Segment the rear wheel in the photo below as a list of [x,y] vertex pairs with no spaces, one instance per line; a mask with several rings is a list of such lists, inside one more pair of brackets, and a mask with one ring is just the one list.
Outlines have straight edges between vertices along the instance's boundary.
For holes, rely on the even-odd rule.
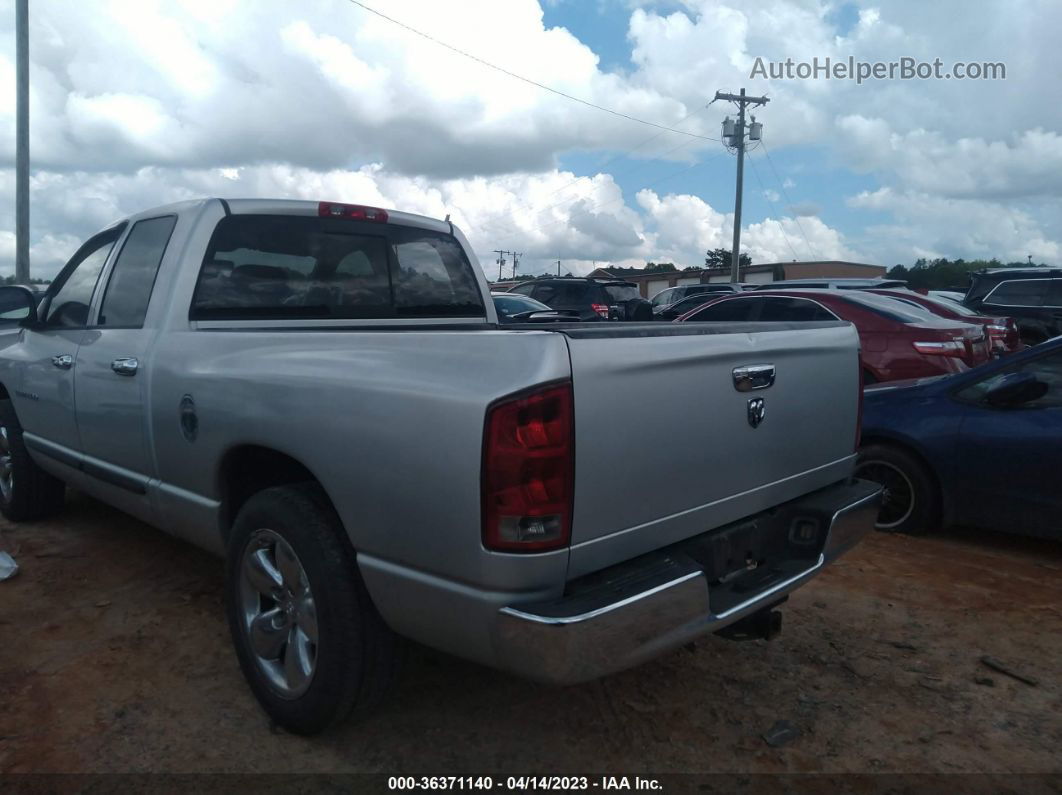
[[939,492],[932,474],[921,461],[906,451],[890,445],[871,444],[861,449],[856,467],[855,476],[881,484],[883,488],[882,504],[876,524],[879,530],[912,534],[923,534],[929,532],[939,521]]
[[64,483],[38,467],[29,454],[24,443],[22,430],[10,400],[0,400],[0,512],[9,520],[19,522],[44,518],[60,510],[64,503],[65,487]]
[[226,598],[229,624],[240,665],[254,695],[275,723],[297,734],[315,734],[346,718],[353,710],[369,708],[383,698],[396,676],[399,642],[379,616],[360,577],[354,555],[338,517],[320,489],[312,483],[266,489],[251,497],[241,508],[234,523],[227,556]]

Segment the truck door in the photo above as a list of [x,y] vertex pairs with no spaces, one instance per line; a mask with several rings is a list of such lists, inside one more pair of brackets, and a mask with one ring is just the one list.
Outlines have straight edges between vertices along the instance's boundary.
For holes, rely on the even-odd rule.
[[10,351],[16,356],[9,390],[28,445],[36,451],[68,465],[77,467],[80,444],[75,407],[75,377],[78,348],[86,329],[92,298],[104,266],[116,241],[123,231],[124,225],[100,233],[83,244],[55,279],[39,305],[38,324],[21,330],[21,339]]
[[148,480],[155,474],[146,426],[148,348],[154,336],[153,330],[144,326],[158,269],[177,219],[174,215],[138,220],[131,228],[106,277],[94,324],[85,331],[79,350],[75,381],[77,418],[83,452],[86,456],[85,468],[111,500],[145,494]]

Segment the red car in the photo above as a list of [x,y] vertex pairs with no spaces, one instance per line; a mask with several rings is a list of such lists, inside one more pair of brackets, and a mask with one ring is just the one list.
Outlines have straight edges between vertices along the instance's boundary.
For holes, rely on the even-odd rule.
[[867,292],[886,296],[918,305],[938,316],[967,323],[978,324],[984,328],[990,339],[993,351],[1000,355],[1016,352],[1024,347],[1020,340],[1019,330],[1013,318],[1005,317],[995,317],[982,315],[962,305],[949,300],[925,295],[907,289],[874,289]]
[[864,382],[870,383],[957,373],[992,359],[989,339],[981,326],[948,320],[892,298],[859,291],[809,290],[762,290],[720,298],[695,309],[680,317],[675,322],[721,321],[730,322],[804,322],[844,320],[853,323],[860,337]]

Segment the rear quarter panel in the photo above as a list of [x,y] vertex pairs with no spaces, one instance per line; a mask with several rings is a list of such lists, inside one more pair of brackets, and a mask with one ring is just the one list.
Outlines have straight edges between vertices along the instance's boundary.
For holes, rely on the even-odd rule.
[[[486,408],[493,400],[524,388],[571,376],[563,336],[542,332],[482,330],[192,330],[167,334],[159,341],[151,385],[153,434],[161,480],[166,486],[216,501],[222,495],[217,468],[227,452],[241,445],[260,445],[291,456],[309,469],[332,499],[356,549],[380,559],[486,587],[518,588],[523,580],[541,580],[542,571],[552,569],[554,579],[561,582],[568,551],[538,556],[534,565],[524,556],[494,554],[481,547],[480,482],[482,439]],[[198,437],[190,442],[180,432],[179,405],[186,394],[194,400],[199,426]],[[207,547],[212,539],[192,539]]]

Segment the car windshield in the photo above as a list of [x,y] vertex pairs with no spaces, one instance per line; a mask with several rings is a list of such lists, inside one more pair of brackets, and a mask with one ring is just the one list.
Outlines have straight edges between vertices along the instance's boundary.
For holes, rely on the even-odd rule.
[[658,308],[667,306],[674,301],[677,293],[674,289],[668,289],[656,294],[651,301],[653,307]]
[[707,292],[690,296],[686,298],[676,302],[668,307],[668,311],[686,312],[705,303],[719,299],[719,293]]
[[550,311],[550,307],[536,300],[526,296],[515,294],[498,295],[494,293],[493,298],[497,311],[501,314],[508,316],[524,312],[545,311]]

